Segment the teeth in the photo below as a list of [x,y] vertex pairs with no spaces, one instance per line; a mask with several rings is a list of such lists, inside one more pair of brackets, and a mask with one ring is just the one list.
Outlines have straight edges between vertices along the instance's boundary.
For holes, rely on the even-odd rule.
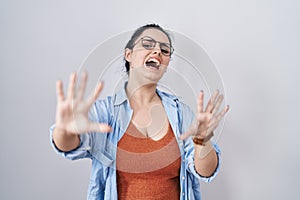
[[152,59],[150,59],[146,62],[152,62],[150,61],[157,63],[158,66],[160,64],[158,60],[154,59],[150,58]]
[[155,67],[155,68],[159,68],[160,67],[160,63],[157,59],[153,58],[151,58],[147,61],[146,62],[145,64],[148,66]]

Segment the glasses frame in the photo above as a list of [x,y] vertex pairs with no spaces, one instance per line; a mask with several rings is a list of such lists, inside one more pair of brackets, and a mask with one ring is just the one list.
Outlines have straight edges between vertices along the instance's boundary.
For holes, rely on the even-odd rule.
[[[167,43],[159,42],[152,38],[153,37],[147,36],[143,36],[134,43],[132,48],[134,48],[136,44],[137,44],[141,41],[142,41],[142,45],[145,49],[149,50],[153,50],[156,46],[157,43],[159,43],[160,50],[162,50],[162,45],[164,45],[168,47],[170,47],[170,54],[166,54],[162,52],[164,51],[161,51],[163,55],[171,57],[172,53],[173,55],[174,50],[173,46],[171,44]],[[147,39],[148,41],[152,41],[154,42],[154,46],[150,48],[145,47],[143,44],[143,40],[144,40]]]

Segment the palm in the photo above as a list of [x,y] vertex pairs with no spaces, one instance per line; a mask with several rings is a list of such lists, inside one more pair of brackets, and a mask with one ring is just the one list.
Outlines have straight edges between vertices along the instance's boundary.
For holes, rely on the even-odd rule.
[[103,84],[99,84],[95,90],[94,94],[91,94],[85,101],[83,98],[85,90],[87,78],[87,74],[85,72],[82,76],[82,80],[79,86],[77,92],[75,88],[76,78],[76,74],[72,74],[70,77],[70,80],[67,97],[64,96],[62,88],[62,82],[60,81],[57,82],[57,98],[56,121],[56,127],[69,133],[76,134],[80,134],[89,132],[93,131],[100,132],[106,132],[110,131],[110,127],[108,125],[95,123],[90,121],[88,117],[88,113],[91,106],[97,98],[102,90]]
[[203,106],[204,93],[202,92],[201,91],[198,100],[196,119],[187,132],[183,134],[180,138],[184,140],[188,137],[193,135],[198,137],[205,138],[213,132],[217,127],[220,121],[228,110],[229,110],[229,106],[226,106],[223,110],[219,112],[219,109],[221,104],[223,100],[223,95],[218,95],[220,94],[217,90],[213,95],[206,107],[204,110],[204,104]]

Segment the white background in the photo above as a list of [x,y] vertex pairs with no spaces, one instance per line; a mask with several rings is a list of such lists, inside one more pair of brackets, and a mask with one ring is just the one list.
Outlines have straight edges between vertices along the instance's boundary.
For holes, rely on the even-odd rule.
[[0,100],[1,134],[0,154],[1,158],[0,173],[0,199],[85,199],[89,180],[90,162],[86,160],[72,162],[64,159],[55,154],[49,143],[49,126],[53,123],[56,103],[55,92],[55,81],[60,78],[66,83],[71,72],[76,71],[88,54],[100,43],[116,34],[134,29],[147,23],[158,23],[165,28],[177,31],[193,39],[205,49],[218,68],[225,86],[227,102],[232,107],[227,116],[222,135],[218,142],[222,150],[222,166],[219,176],[210,184],[202,184],[203,199],[212,199],[248,200],[253,199],[300,199],[299,187],[300,183],[300,144],[299,111],[298,100],[300,96],[299,84],[300,20],[300,2],[295,0],[279,1],[262,0],[242,1],[235,0],[221,1],[113,1],[41,1],[1,0],[0,5],[0,64],[1,68],[0,77],[1,96]]

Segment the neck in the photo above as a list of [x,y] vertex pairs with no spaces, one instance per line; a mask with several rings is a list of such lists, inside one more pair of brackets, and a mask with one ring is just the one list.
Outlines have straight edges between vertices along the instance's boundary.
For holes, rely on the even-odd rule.
[[148,104],[154,101],[155,101],[158,96],[156,93],[156,88],[157,84],[156,83],[138,84],[137,81],[131,80],[129,80],[126,89],[126,91],[129,101],[133,103],[143,105]]

